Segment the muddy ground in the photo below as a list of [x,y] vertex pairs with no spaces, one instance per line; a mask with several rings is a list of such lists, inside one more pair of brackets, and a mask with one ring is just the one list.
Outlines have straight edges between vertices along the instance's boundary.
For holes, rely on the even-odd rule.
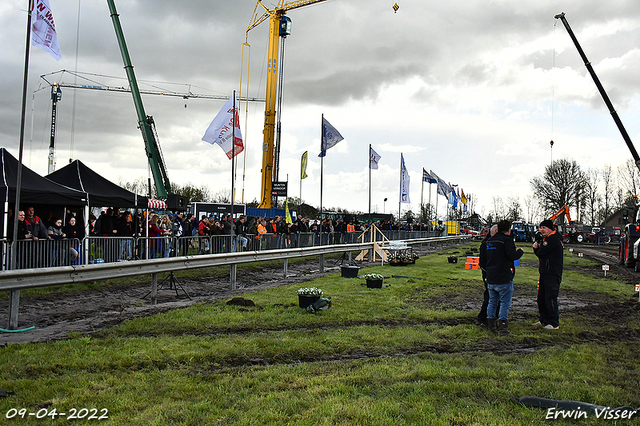
[[[73,291],[42,296],[22,296],[20,303],[19,328],[36,327],[28,331],[11,333],[0,331],[0,346],[4,344],[53,341],[67,338],[71,335],[90,334],[121,323],[126,320],[182,308],[196,304],[230,299],[235,296],[283,285],[300,284],[326,274],[339,272],[340,264],[334,260],[325,260],[325,272],[320,272],[318,258],[289,265],[286,279],[282,267],[253,270],[238,268],[237,290],[230,290],[229,277],[204,277],[197,279],[179,279],[178,285],[170,285],[169,281],[162,284],[158,293],[158,305],[150,305],[150,281],[126,286],[110,285],[94,290]],[[585,314],[585,320],[622,325],[638,315],[638,296],[631,297],[626,301],[604,297],[600,294],[561,290],[559,301],[562,313],[576,311]],[[584,256],[610,265],[609,277],[632,285],[640,281],[640,274],[635,274],[632,270],[617,265],[617,247],[576,245],[573,250],[583,252]],[[513,303],[509,318],[513,321],[528,321],[536,317],[537,310],[530,286],[518,285],[516,280]],[[443,309],[458,309],[478,312],[481,300],[476,296],[482,292],[464,292],[457,297],[444,300],[431,299],[430,303]],[[8,324],[8,300],[0,300],[0,329]],[[579,268],[595,276],[603,277],[602,267]],[[638,332],[631,330],[621,336],[634,340],[638,339]],[[424,246],[418,250],[414,249],[420,255],[429,254],[429,250]],[[564,269],[576,268],[569,259]],[[360,265],[365,267],[373,264],[365,262]]]

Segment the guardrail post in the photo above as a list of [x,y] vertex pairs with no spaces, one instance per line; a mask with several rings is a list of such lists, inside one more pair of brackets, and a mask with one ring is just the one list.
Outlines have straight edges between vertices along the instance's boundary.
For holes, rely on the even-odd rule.
[[18,325],[19,305],[20,294],[20,290],[10,290],[9,317],[9,322],[8,329],[13,330],[17,329]]
[[232,290],[236,290],[237,286],[237,263],[236,265],[235,263],[230,265],[230,289]]
[[151,300],[151,304],[156,305],[157,303],[157,296],[158,284],[157,273],[153,273],[152,276]]
[[319,270],[320,272],[324,272],[324,255],[320,255],[319,260]]
[[285,258],[284,261],[283,273],[283,277],[286,279],[287,278],[288,268],[288,258]]

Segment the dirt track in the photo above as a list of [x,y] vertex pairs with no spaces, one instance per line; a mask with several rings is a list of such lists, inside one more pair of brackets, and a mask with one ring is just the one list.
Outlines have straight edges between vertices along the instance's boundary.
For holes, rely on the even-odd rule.
[[[237,277],[237,290],[229,290],[229,276],[221,278],[206,277],[195,280],[180,281],[181,285],[191,298],[187,297],[179,286],[177,291],[165,283],[158,292],[158,305],[149,305],[150,282],[135,285],[102,287],[96,290],[74,291],[35,297],[22,297],[20,305],[19,328],[35,327],[35,329],[18,333],[0,333],[0,345],[15,343],[42,342],[64,339],[71,334],[79,333],[90,334],[133,318],[152,315],[201,303],[230,299],[234,296],[284,285],[300,283],[331,273],[339,272],[339,266],[332,260],[325,261],[325,271],[320,273],[317,259],[289,265],[287,278],[283,277],[283,268],[266,268],[259,271],[239,269]],[[589,313],[589,319],[614,323],[637,313],[638,304],[631,301],[624,303],[603,299],[602,295],[561,291],[559,302],[564,313],[576,310]],[[578,249],[586,256],[609,264],[611,269],[609,273],[617,279],[632,284],[640,279],[640,275],[617,264],[617,256],[612,256],[617,247],[573,246],[575,253]],[[513,306],[510,316],[513,321],[524,320],[528,321],[536,315],[535,301],[531,300],[530,287],[515,284]],[[451,299],[430,301],[445,308],[477,311],[481,302],[475,295]],[[5,298],[0,304],[0,327],[5,327],[8,322],[8,302]],[[603,273],[601,267],[581,269],[600,277]],[[575,268],[568,262],[566,269]],[[418,254],[427,254],[426,248]],[[635,339],[639,336],[628,336]]]

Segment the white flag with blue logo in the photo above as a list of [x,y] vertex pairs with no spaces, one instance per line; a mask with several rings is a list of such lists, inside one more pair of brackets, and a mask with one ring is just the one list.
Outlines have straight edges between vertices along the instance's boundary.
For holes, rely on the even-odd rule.
[[321,152],[318,157],[322,157],[326,156],[326,151],[331,148],[344,139],[340,133],[323,117],[322,120],[322,143]]
[[378,169],[378,162],[381,157],[373,148],[370,148],[370,168],[373,169]]

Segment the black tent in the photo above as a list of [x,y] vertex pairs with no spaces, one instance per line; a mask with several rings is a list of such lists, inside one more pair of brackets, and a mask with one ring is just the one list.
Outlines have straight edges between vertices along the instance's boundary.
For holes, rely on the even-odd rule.
[[46,176],[49,179],[62,185],[89,193],[89,203],[90,207],[110,207],[108,206],[127,208],[146,208],[148,203],[148,197],[140,196],[117,185],[106,179],[85,165],[80,160],[76,160],[66,166]]
[[[85,192],[66,187],[41,176],[23,165],[22,170],[21,193],[20,199],[22,205],[35,205],[80,206],[86,205],[87,195]],[[10,203],[8,208],[13,208],[13,204],[15,200],[17,181],[18,160],[14,157],[4,148],[0,148],[0,158],[3,178],[0,184],[0,192],[3,201]]]

